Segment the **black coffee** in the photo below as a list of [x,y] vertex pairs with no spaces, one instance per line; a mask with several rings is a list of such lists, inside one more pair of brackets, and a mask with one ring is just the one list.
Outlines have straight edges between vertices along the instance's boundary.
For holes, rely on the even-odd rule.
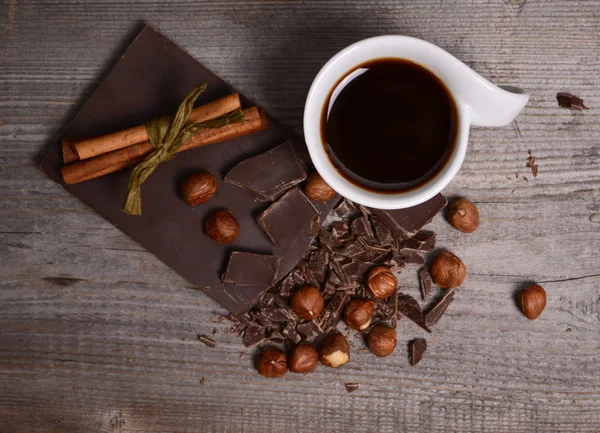
[[[348,75],[357,74],[338,94],[334,87],[323,109],[321,124],[322,138],[331,161],[346,178],[363,187],[380,191],[391,192],[411,189],[424,183],[441,169],[453,151],[458,120],[456,105],[445,84],[431,72],[418,64],[402,59],[386,58],[362,64]],[[358,70],[365,68],[364,72],[358,76]]]

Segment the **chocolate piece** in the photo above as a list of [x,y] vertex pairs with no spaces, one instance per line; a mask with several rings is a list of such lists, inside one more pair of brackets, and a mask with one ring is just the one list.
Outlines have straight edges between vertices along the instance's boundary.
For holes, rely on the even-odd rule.
[[359,210],[354,203],[347,199],[343,199],[341,203],[335,208],[335,213],[339,216],[343,218],[353,218],[359,214]]
[[349,233],[349,226],[347,222],[343,221],[336,221],[332,222],[332,234],[337,238],[341,240],[341,239],[345,239],[347,234]]
[[415,249],[404,248],[399,250],[398,252],[394,253],[392,258],[398,262],[402,262],[406,264],[410,263],[415,264],[424,264],[424,258],[426,254],[426,251],[415,250]]
[[584,105],[583,100],[577,96],[566,93],[558,93],[556,96],[559,106],[565,108],[569,108],[575,110],[581,111],[589,108]]
[[330,255],[334,255],[334,250],[341,248],[343,245],[340,240],[335,237],[332,233],[323,228],[321,228],[319,232],[319,243]]
[[301,341],[301,337],[299,333],[297,332],[296,327],[296,323],[292,322],[291,322],[287,324],[287,326],[283,329],[282,333],[285,337],[294,343],[298,343]]
[[269,287],[272,285],[279,266],[280,258],[269,255],[257,254],[245,252],[233,251],[230,257],[226,271],[221,280],[225,283],[230,283],[239,286],[254,286],[261,285]]
[[344,383],[345,387],[348,393],[351,393],[355,391],[359,388],[359,384],[357,383]]
[[376,215],[371,215],[371,222],[374,228],[376,235],[379,242],[382,246],[389,246],[393,245],[394,240],[390,229],[384,224],[382,222]]
[[311,240],[316,236],[316,232],[319,228],[319,213],[310,202],[298,188],[294,188],[288,192],[257,217],[257,222],[274,244],[281,247],[300,244],[304,250],[308,249]]
[[371,213],[381,220],[380,221],[388,227],[396,237],[402,240],[412,237],[440,211],[446,206],[447,202],[443,195],[439,194],[428,201],[413,207],[405,209],[393,210],[370,209]]
[[[307,251],[307,245],[301,243],[279,247],[273,245],[253,219],[265,206],[239,187],[218,180],[218,192],[211,200],[211,206],[192,210],[177,194],[181,182],[187,174],[200,170],[213,173],[225,173],[232,167],[249,156],[266,152],[276,143],[291,141],[294,152],[303,166],[312,167],[306,145],[270,117],[268,130],[224,143],[193,149],[160,166],[143,186],[144,215],[134,217],[124,214],[121,209],[126,192],[131,169],[122,171],[74,185],[65,185],[61,177],[62,155],[60,143],[54,144],[42,161],[42,171],[174,270],[228,310],[236,313],[246,311],[265,290],[265,286],[237,286],[221,282],[221,276],[231,250],[207,238],[201,229],[201,224],[215,208],[228,208],[236,217],[240,225],[240,235],[233,247],[238,250],[253,251],[281,257],[277,280],[288,274]],[[145,27],[64,131],[68,137],[101,135],[144,123],[156,116],[172,115],[190,90],[203,81],[209,84],[197,103],[203,104],[236,91],[177,46],[150,27]],[[327,203],[314,203],[323,221],[337,202],[333,200]],[[248,107],[248,101],[242,97],[243,104]]]
[[[433,286],[433,281],[430,273],[428,268],[424,266],[424,268],[420,270],[419,275],[420,285],[422,297],[423,300],[426,301],[430,298]],[[427,319],[426,322],[427,324]]]
[[199,385],[203,385],[204,384],[206,380],[205,377],[202,377],[199,382],[201,384]]
[[419,231],[416,235],[409,239],[405,240],[400,243],[400,249],[406,248],[424,251],[424,252],[428,252],[432,251],[435,247],[436,242],[436,238],[435,233],[428,231]]
[[288,141],[266,152],[243,161],[230,170],[224,178],[225,182],[241,187],[259,200],[265,202],[275,201],[287,190],[306,179],[306,171],[295,155],[291,142]]
[[431,327],[435,325],[440,319],[443,315],[450,304],[453,300],[455,295],[455,289],[449,289],[435,306],[426,314],[425,319],[425,323],[427,327]]
[[336,293],[326,306],[317,323],[323,331],[323,333],[327,333],[337,325],[341,319],[341,314],[345,305],[350,298],[350,294],[346,292],[341,291]]
[[198,340],[203,343],[207,346],[211,348],[212,348],[216,347],[216,343],[214,340],[207,336],[203,334],[198,336]]
[[374,239],[375,235],[374,234],[369,220],[367,216],[363,216],[358,218],[357,218],[351,223],[351,227],[352,233],[356,236],[363,236],[369,239]]
[[243,344],[247,347],[251,347],[255,346],[265,340],[266,336],[265,329],[258,326],[251,326],[246,328],[243,339]]
[[421,361],[425,352],[427,348],[427,343],[425,339],[421,338],[417,338],[409,341],[409,359],[410,365],[414,367],[416,365]]
[[431,331],[426,324],[424,318],[423,313],[418,303],[415,299],[408,295],[404,294],[400,294],[398,297],[398,313],[405,316],[428,332],[432,332]]
[[310,253],[308,260],[308,267],[316,279],[317,285],[321,285],[324,280],[327,269],[328,259],[327,253],[323,250],[317,250]]

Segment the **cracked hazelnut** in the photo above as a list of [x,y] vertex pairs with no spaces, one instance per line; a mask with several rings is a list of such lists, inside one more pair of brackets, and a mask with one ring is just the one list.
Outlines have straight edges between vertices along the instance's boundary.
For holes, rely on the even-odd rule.
[[541,315],[546,305],[546,294],[544,288],[537,284],[534,284],[522,290],[519,295],[519,304],[522,311],[529,320],[535,320]]
[[375,298],[382,299],[386,298],[392,295],[397,286],[397,280],[393,273],[386,266],[376,266],[369,271],[367,279],[367,285]]
[[452,227],[465,233],[471,233],[475,231],[479,224],[479,211],[475,204],[468,200],[463,198],[460,198],[452,203],[449,209],[448,218]]
[[337,368],[347,363],[350,357],[350,350],[348,342],[345,336],[338,332],[335,332],[328,335],[323,341],[319,356],[321,363],[329,367]]
[[354,299],[349,301],[344,310],[343,319],[347,326],[356,330],[363,330],[369,327],[374,310],[374,304],[372,301],[363,299]]
[[238,222],[231,212],[227,210],[218,210],[211,215],[206,222],[205,227],[205,231],[208,237],[218,242],[225,244],[231,244],[237,239],[240,230]]
[[290,302],[291,308],[302,318],[306,320],[312,320],[319,316],[324,307],[324,301],[319,289],[313,286],[309,286],[307,285],[297,290],[291,295]]
[[368,335],[368,347],[372,353],[379,357],[384,357],[390,355],[395,349],[397,341],[395,328],[393,328],[383,324],[376,324]]
[[214,176],[208,173],[197,173],[187,178],[181,188],[181,196],[189,205],[194,206],[207,202],[217,191],[217,184]]
[[463,262],[455,255],[449,252],[442,252],[436,257],[431,266],[431,275],[434,281],[437,286],[444,289],[455,288],[462,285],[467,275],[467,271]]
[[332,199],[336,194],[335,190],[330,187],[316,171],[308,176],[305,182],[305,192],[308,197],[313,200],[322,202],[326,202]]
[[314,371],[317,366],[319,358],[319,355],[316,349],[308,343],[300,343],[293,348],[288,363],[289,370],[294,373],[300,373],[305,374]]
[[257,369],[260,374],[266,377],[275,378],[283,376],[287,370],[287,357],[283,352],[275,348],[269,348],[261,354],[257,364]]

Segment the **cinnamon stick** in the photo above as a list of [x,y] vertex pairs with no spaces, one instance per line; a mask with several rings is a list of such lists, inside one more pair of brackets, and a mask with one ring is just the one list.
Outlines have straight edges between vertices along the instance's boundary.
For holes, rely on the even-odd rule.
[[61,143],[63,159],[64,164],[68,164],[75,161],[79,160],[78,156],[73,149],[72,145],[74,141],[72,138],[66,137],[61,138]]
[[[62,140],[63,150],[63,158],[65,163],[71,162],[77,159],[84,160],[113,151],[124,148],[131,145],[144,142],[148,140],[148,136],[145,125],[140,125],[131,128],[101,136],[94,137],[77,140],[66,138]],[[235,93],[196,108],[192,110],[186,124],[202,122],[225,114],[240,108],[240,101],[239,94]],[[72,149],[72,155],[67,147],[69,144]],[[74,155],[76,159],[72,159]]]
[[[131,167],[143,161],[154,149],[149,141],[144,142],[135,144],[88,159],[64,165],[61,170],[65,183],[74,184],[115,172],[125,168]],[[216,129],[209,129],[201,130],[181,148],[179,152],[198,147],[230,140],[264,130],[268,128],[268,121],[263,110],[255,107],[243,110],[246,120],[244,122],[232,124]]]

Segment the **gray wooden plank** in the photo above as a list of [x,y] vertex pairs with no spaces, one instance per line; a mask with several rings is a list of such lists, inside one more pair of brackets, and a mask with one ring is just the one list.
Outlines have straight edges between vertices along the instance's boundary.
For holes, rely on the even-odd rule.
[[[600,126],[596,107],[600,105],[600,1],[566,0],[278,1],[71,1],[5,0],[0,15],[0,287],[0,431],[5,432],[216,432],[313,431],[400,432],[593,432],[600,426],[600,385],[596,372],[599,359],[600,303],[600,225],[589,220],[590,215],[600,212]],[[394,356],[379,360],[360,350],[362,343],[354,339],[352,362],[339,372],[321,368],[311,375],[270,381],[255,374],[252,355],[218,318],[221,309],[117,230],[42,176],[35,164],[144,22],[155,26],[290,127],[300,132],[304,99],[314,75],[330,56],[351,42],[373,35],[392,33],[421,37],[442,46],[494,82],[518,85],[531,93],[531,102],[518,120],[521,136],[513,128],[473,129],[464,169],[446,190],[449,195],[465,195],[479,204],[482,220],[480,230],[469,236],[453,231],[440,216],[431,225],[441,243],[464,259],[470,274],[449,310],[431,336],[406,321],[399,321],[399,346]],[[519,314],[513,295],[527,281],[537,280],[548,289],[548,306],[539,320],[530,323]],[[583,97],[591,110],[578,114],[557,107],[555,93],[568,90]],[[416,368],[408,366],[405,343],[417,335],[428,339],[429,350]],[[534,179],[524,166],[529,148],[537,157],[541,173]],[[415,269],[407,269],[400,279],[409,293],[417,294]],[[195,340],[198,333],[213,334],[219,345],[211,350]],[[360,382],[360,390],[347,395],[344,381]]]

